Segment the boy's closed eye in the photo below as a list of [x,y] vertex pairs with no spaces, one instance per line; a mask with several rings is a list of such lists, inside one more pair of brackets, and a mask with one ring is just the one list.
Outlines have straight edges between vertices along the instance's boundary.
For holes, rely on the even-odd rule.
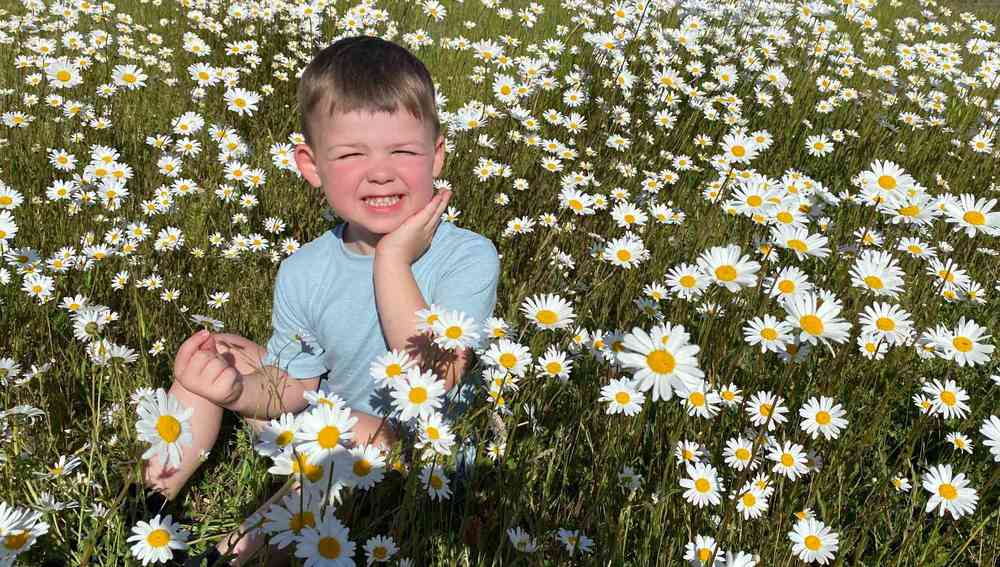
[[[403,150],[398,150],[393,152],[394,154],[413,155],[419,155],[413,151]],[[351,153],[349,154],[345,154],[338,157],[338,159],[343,159],[363,155],[359,153]]]

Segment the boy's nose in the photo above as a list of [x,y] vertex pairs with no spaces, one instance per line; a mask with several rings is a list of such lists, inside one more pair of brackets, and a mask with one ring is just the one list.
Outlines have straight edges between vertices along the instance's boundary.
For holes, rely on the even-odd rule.
[[374,163],[367,173],[367,178],[369,182],[374,183],[383,184],[391,181],[395,178],[391,168],[385,163],[380,162],[378,163]]

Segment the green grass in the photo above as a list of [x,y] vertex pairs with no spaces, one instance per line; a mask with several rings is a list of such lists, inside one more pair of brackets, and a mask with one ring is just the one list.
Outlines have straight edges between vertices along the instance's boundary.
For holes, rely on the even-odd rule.
[[[479,441],[479,466],[459,498],[431,503],[415,478],[392,473],[370,493],[349,494],[337,511],[359,549],[371,535],[391,535],[415,565],[552,565],[572,562],[552,535],[559,528],[578,529],[595,540],[593,565],[680,565],[686,543],[699,534],[716,536],[722,548],[757,553],[761,565],[797,565],[788,537],[798,511],[808,507],[840,536],[839,565],[989,565],[1000,552],[1000,475],[978,429],[995,412],[997,357],[976,368],[917,358],[912,349],[893,349],[882,361],[868,361],[857,353],[858,316],[872,299],[850,284],[852,234],[862,226],[882,232],[888,250],[913,231],[890,224],[870,207],[829,207],[831,259],[799,262],[789,255],[764,264],[759,275],[774,275],[782,266],[799,265],[817,285],[836,293],[854,327],[851,341],[789,366],[744,345],[741,330],[745,320],[784,312],[758,288],[734,295],[716,286],[698,304],[670,298],[657,306],[665,321],[684,326],[701,349],[698,362],[714,386],[735,382],[747,396],[764,389],[785,397],[790,419],[778,434],[818,452],[823,468],[794,482],[777,478],[769,510],[760,521],[741,520],[729,496],[748,478],[723,464],[725,443],[749,425],[744,412],[728,410],[712,421],[687,416],[676,400],[646,404],[636,417],[605,416],[600,386],[627,374],[585,353],[576,358],[570,383],[528,377],[509,401],[507,454],[495,465],[481,454],[492,437],[485,394],[455,428]],[[273,61],[303,34],[283,29],[289,17],[244,26],[225,24],[226,39],[193,28],[185,9],[169,1],[162,5],[123,3],[117,8],[164,39],[170,71],[120,57],[111,49],[85,73],[85,84],[63,95],[95,106],[115,127],[98,131],[43,107],[49,88],[26,84],[31,70],[13,68],[30,36],[61,38],[59,31],[17,31],[0,58],[0,112],[24,110],[37,117],[28,129],[0,128],[0,179],[26,197],[13,213],[20,229],[11,246],[32,248],[45,258],[91,233],[99,240],[109,228],[145,219],[154,233],[131,258],[109,257],[90,269],[56,274],[56,299],[40,306],[20,291],[21,276],[8,264],[13,280],[0,288],[0,330],[8,339],[0,350],[27,369],[51,361],[51,368],[32,379],[0,389],[4,409],[27,403],[47,412],[40,419],[8,418],[0,463],[0,500],[14,506],[38,505],[42,492],[79,507],[44,515],[50,527],[22,562],[105,565],[135,564],[126,541],[141,505],[117,499],[126,480],[140,477],[131,392],[140,387],[169,387],[175,348],[196,328],[187,315],[201,313],[225,321],[226,329],[262,343],[269,337],[271,292],[277,265],[262,253],[224,259],[207,237],[262,232],[263,219],[276,215],[287,223],[286,235],[305,243],[330,228],[319,192],[270,164],[268,149],[298,129],[293,71],[286,82],[273,78]],[[517,25],[519,2],[510,21],[478,2],[447,4],[448,17],[435,23],[407,3],[382,3],[402,33],[422,28],[436,40],[461,34],[471,41],[509,35],[522,43],[508,54],[530,55],[526,46],[555,36],[558,24],[573,30],[555,75],[561,79],[575,65],[590,73],[589,102],[578,109],[590,126],[571,140],[581,155],[565,171],[591,169],[603,195],[620,186],[639,198],[644,173],[673,167],[661,151],[692,156],[699,167],[656,195],[687,215],[683,225],[648,224],[636,231],[653,254],[639,268],[626,271],[589,256],[593,233],[614,239],[622,234],[606,212],[582,218],[558,208],[559,176],[537,166],[544,152],[510,140],[517,121],[497,117],[483,131],[497,142],[493,151],[476,145],[477,132],[454,133],[443,176],[453,184],[460,225],[492,238],[503,257],[496,312],[537,358],[552,344],[568,349],[571,333],[536,331],[518,311],[523,300],[539,293],[557,293],[573,301],[578,324],[592,330],[649,328],[655,323],[632,304],[646,286],[711,247],[737,243],[748,253],[769,231],[745,218],[730,216],[701,195],[718,176],[692,138],[702,133],[718,143],[730,130],[722,120],[709,121],[683,98],[672,131],[651,129],[648,100],[601,85],[615,73],[597,64],[568,8],[548,1],[534,29]],[[943,113],[949,128],[910,129],[897,120],[901,111],[928,115],[903,95],[907,71],[902,71],[898,101],[882,106],[887,85],[858,71],[843,83],[863,96],[827,114],[817,114],[816,75],[834,76],[839,66],[794,44],[780,51],[796,102],[767,109],[755,103],[753,85],[742,80],[734,89],[749,131],[768,129],[775,143],[751,165],[773,179],[794,168],[839,194],[876,159],[896,162],[937,196],[946,191],[935,178],[944,178],[953,194],[996,195],[997,158],[953,146],[951,139],[969,140],[985,116],[972,97],[996,98],[985,86],[960,96],[948,82],[934,87],[950,96]],[[239,205],[221,203],[212,193],[225,179],[204,130],[202,155],[184,160],[184,175],[206,190],[179,200],[175,210],[146,219],[139,205],[168,180],[157,172],[158,152],[143,142],[148,135],[170,132],[172,119],[191,109],[208,123],[234,127],[253,152],[244,161],[269,175],[245,224],[232,224]],[[279,486],[235,415],[227,415],[219,445],[182,496],[195,548],[210,544],[236,526]],[[954,246],[948,255],[987,291],[987,304],[944,303],[922,262],[896,254],[907,274],[899,301],[921,331],[965,316],[996,330],[996,238],[967,238],[939,220],[923,240]],[[85,164],[95,143],[115,148],[134,170],[129,199],[115,212],[91,205],[70,216],[65,203],[47,202],[44,189],[60,175],[44,159],[46,148],[66,148]],[[262,64],[240,75],[240,87],[275,89],[251,118],[226,112],[220,85],[193,103],[186,68],[198,59],[179,47],[189,29],[212,45],[212,64],[239,66],[241,61],[224,55],[226,42],[254,38]],[[119,314],[104,336],[139,353],[136,363],[100,367],[90,360],[58,298],[79,293]],[[482,85],[472,82],[473,54],[432,47],[417,49],[454,110],[473,99],[501,106],[490,94],[493,68]],[[928,494],[919,483],[925,468],[942,462],[967,475],[980,498],[975,514],[958,520],[925,513]],[[672,453],[681,439],[701,442],[725,481],[724,505],[698,509],[684,501],[679,481],[686,474]],[[885,35],[883,55],[863,53],[867,36],[841,15],[831,16],[868,69],[896,62],[894,19],[921,15],[914,2],[882,3],[874,12]],[[921,415],[911,401],[922,379],[954,379],[971,395],[968,417],[946,421]],[[798,409],[809,397],[829,395],[845,406],[850,425],[836,441],[812,441],[799,428]],[[103,100],[93,93],[118,63],[139,63],[150,76],[147,87]],[[806,155],[805,137],[838,129],[856,130],[826,159]],[[538,227],[529,235],[504,237],[507,220],[548,212],[558,215],[559,229]],[[178,302],[166,303],[133,282],[154,272],[183,294]],[[476,181],[472,173],[480,156],[510,165],[514,178]],[[151,244],[160,228],[182,228],[187,242],[181,251],[158,253]],[[81,457],[80,474],[54,480],[38,477],[63,454]],[[517,554],[504,533],[512,526],[524,527],[542,546],[534,555]],[[550,107],[567,113],[559,88],[524,101],[537,119]],[[646,37],[624,47],[632,72],[649,79],[652,67],[640,57]],[[625,492],[616,476],[626,464],[644,475],[641,490]],[[956,452],[944,438],[951,431],[965,432],[976,445],[971,456]],[[997,10],[967,4],[940,19],[951,23],[965,9],[1000,26]],[[549,264],[556,248],[575,257],[576,267],[565,275]],[[632,138],[631,150],[620,154],[603,145],[612,132]],[[224,289],[233,296],[220,311],[206,308],[207,295]],[[113,29],[114,15],[99,22],[84,16],[75,30]],[[613,105],[626,107],[633,118],[625,128],[611,122]],[[127,269],[133,278],[122,292],[111,289],[111,277]],[[889,480],[898,473],[912,481],[911,493],[896,493]],[[696,309],[710,301],[725,309],[723,316],[703,316]],[[135,47],[155,53],[142,32],[132,31]],[[572,138],[542,121],[541,137]],[[968,30],[936,39],[964,46]],[[657,22],[676,28],[679,15],[667,12]],[[971,73],[980,60],[965,53],[962,69]],[[595,29],[611,30],[610,16],[601,13]],[[27,110],[22,97],[31,92],[42,100]],[[512,188],[516,176],[529,180],[525,193]],[[166,341],[163,354],[147,354],[156,340]],[[622,175],[618,163],[635,165],[638,175]],[[493,199],[502,191],[512,200],[502,208]],[[108,509],[102,518],[91,512],[96,503]],[[332,21],[324,22],[325,38],[335,33]],[[679,51],[681,73],[691,54]]]

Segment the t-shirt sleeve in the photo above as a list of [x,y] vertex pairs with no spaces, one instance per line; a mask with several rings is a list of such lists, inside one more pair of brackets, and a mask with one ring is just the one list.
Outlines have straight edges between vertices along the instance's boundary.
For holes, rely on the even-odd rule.
[[267,344],[267,353],[263,363],[267,366],[273,366],[285,371],[291,378],[306,379],[322,376],[327,370],[324,361],[324,351],[319,345],[306,315],[308,296],[295,285],[293,268],[286,261],[281,264],[275,282],[272,313],[272,334]]
[[482,237],[461,244],[459,250],[451,256],[438,284],[432,303],[447,310],[464,312],[466,316],[473,318],[482,338],[482,326],[488,318],[492,316],[496,303],[496,295],[500,266],[497,252],[492,242]]

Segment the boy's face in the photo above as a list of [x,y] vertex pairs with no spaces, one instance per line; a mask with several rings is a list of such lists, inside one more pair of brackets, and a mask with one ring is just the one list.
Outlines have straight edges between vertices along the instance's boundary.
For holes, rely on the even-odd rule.
[[330,115],[315,111],[311,129],[314,139],[312,145],[300,145],[295,148],[295,159],[300,171],[310,184],[322,189],[330,206],[362,239],[370,241],[393,231],[407,219],[427,205],[433,196],[433,179],[440,174],[444,159],[444,140],[440,135],[434,140],[431,126],[414,117],[403,108],[392,113],[357,111]]

